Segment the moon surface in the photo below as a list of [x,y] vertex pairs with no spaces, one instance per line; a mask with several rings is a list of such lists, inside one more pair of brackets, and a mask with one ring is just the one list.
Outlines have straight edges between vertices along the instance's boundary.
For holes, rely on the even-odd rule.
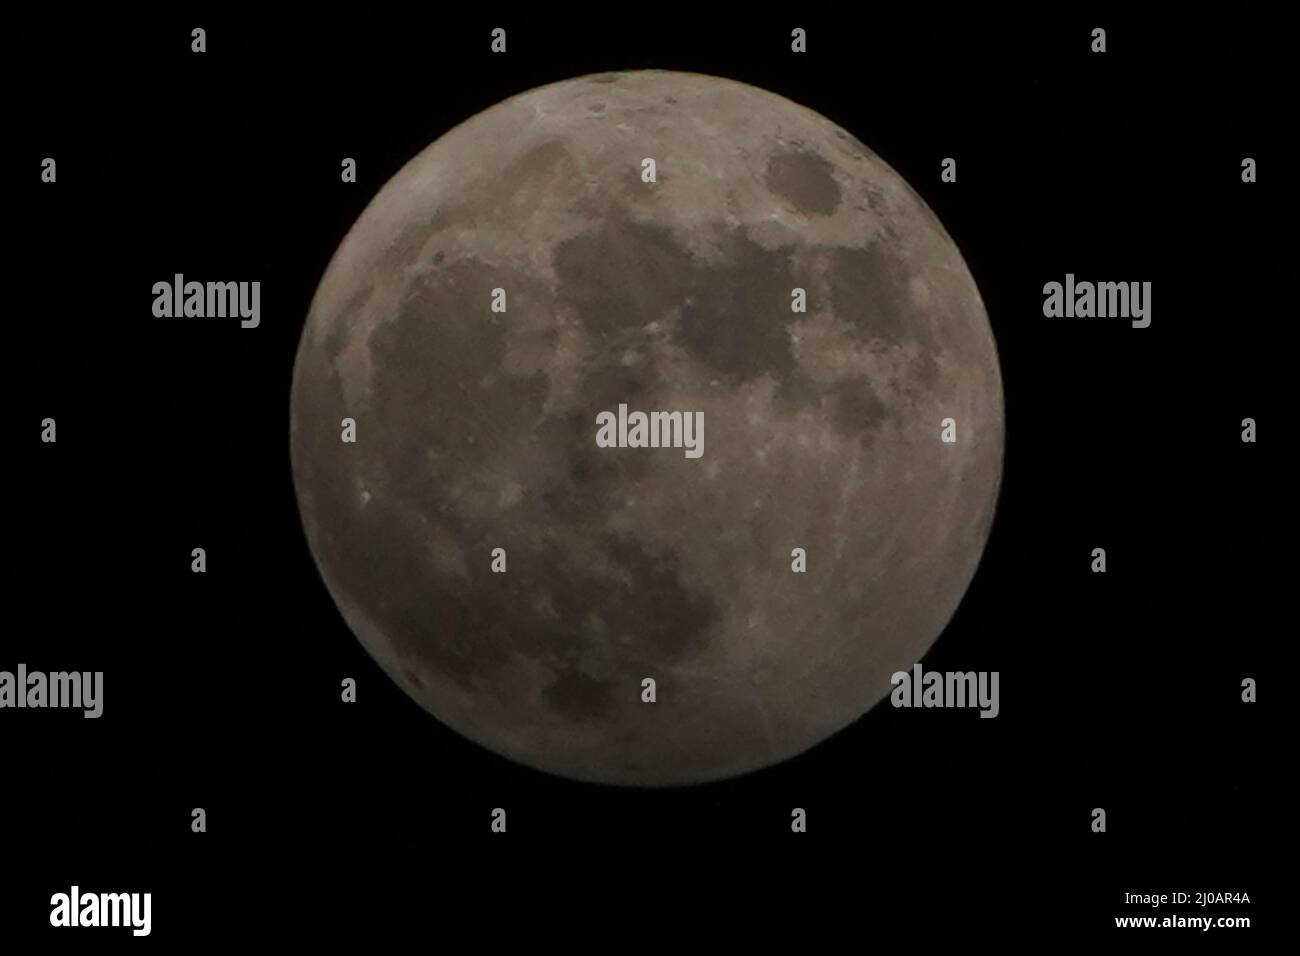
[[[487,109],[437,139],[383,187],[345,237],[320,282],[298,348],[291,399],[291,453],[295,487],[308,544],[331,596],[365,649],[407,694],[453,730],[515,761],[574,779],[633,785],[687,784],[737,775],[796,755],[857,719],[891,692],[890,675],[919,661],[950,620],[979,563],[994,513],[1003,457],[1003,396],[995,344],[979,293],[956,245],[920,197],[879,156],[824,117],[777,95],[729,80],[689,73],[639,71],[581,77],[532,90]],[[597,414],[628,410],[703,412],[704,455],[689,459],[681,448],[597,447]],[[505,573],[493,570],[493,549],[505,551]],[[355,441],[344,441],[344,418],[355,422]]]

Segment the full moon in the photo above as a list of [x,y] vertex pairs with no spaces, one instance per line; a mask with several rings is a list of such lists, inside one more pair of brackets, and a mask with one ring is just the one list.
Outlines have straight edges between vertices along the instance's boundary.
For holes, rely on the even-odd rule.
[[[889,695],[891,675],[919,661],[951,619],[975,572],[992,523],[1003,461],[1003,400],[996,346],[978,290],[955,243],[923,200],[879,156],[826,118],[777,95],[738,82],[682,72],[638,71],[580,77],[523,93],[477,114],[430,144],[381,189],[345,237],[319,283],[298,348],[291,395],[291,467],[307,542],[330,595],[360,643],[399,687],[446,726],[511,760],[573,779],[642,786],[689,784],[729,777],[788,759],[845,727]],[[598,415],[679,411],[704,424],[700,456],[672,447],[598,446]]]

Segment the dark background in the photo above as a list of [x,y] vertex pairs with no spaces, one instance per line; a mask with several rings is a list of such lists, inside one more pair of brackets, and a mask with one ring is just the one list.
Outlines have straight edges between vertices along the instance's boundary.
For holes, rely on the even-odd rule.
[[[4,48],[9,91],[4,156],[11,267],[6,328],[11,622],[0,637],[0,670],[104,670],[104,717],[48,709],[0,712],[1,930],[87,948],[151,944],[122,930],[49,931],[49,896],[77,883],[88,891],[152,891],[154,946],[458,929],[487,944],[503,934],[576,939],[603,922],[610,945],[643,939],[669,946],[694,916],[727,930],[861,941],[887,929],[981,939],[1159,933],[1113,928],[1126,892],[1249,891],[1251,905],[1187,909],[1189,915],[1250,915],[1252,930],[1217,930],[1241,946],[1266,931],[1278,858],[1281,667],[1282,491],[1280,448],[1292,439],[1279,397],[1291,365],[1293,307],[1278,226],[1285,161],[1277,24],[1247,20],[1239,7],[1205,20],[1145,23],[1123,15],[952,18],[928,9],[910,20],[801,10],[730,18],[647,6],[583,13],[369,16],[351,9],[288,20],[196,13],[137,20],[71,16],[15,22]],[[729,782],[678,790],[627,790],[566,782],[507,762],[448,731],[391,684],[351,635],[317,575],[298,521],[288,462],[288,393],[298,335],[328,258],[369,199],[407,160],[458,122],[517,92],[586,72],[641,67],[684,69],[750,81],[822,113],[873,148],[933,206],[965,255],[993,322],[1006,387],[1007,453],[999,510],[983,562],[954,620],[923,661],[926,669],[1001,671],[1001,714],[880,708],[798,759]],[[153,318],[151,285],[178,272],[197,279],[262,281],[262,324]],[[1153,324],[1043,318],[1041,286],[1070,272],[1089,280],[1152,281]],[[488,53],[492,27],[508,29],[508,54]],[[1089,53],[1091,27],[1108,28],[1108,53]],[[792,27],[808,29],[809,53],[788,52]],[[39,443],[39,420],[57,418],[58,444]],[[790,833],[791,807],[808,809],[809,833]],[[508,835],[489,832],[491,808],[507,808]],[[1260,681],[1260,703],[1240,702],[1244,676]],[[1242,157],[1256,157],[1261,182],[1241,183]],[[359,703],[340,703],[340,680],[357,678]],[[58,160],[58,184],[39,182],[42,157]],[[191,548],[207,548],[208,573],[190,573]],[[342,157],[358,160],[358,183],[339,182]],[[958,183],[939,182],[944,156],[958,159]],[[1092,548],[1107,548],[1108,573],[1089,572]],[[190,53],[192,27],[207,29],[208,53]],[[1239,441],[1245,416],[1258,420],[1259,444]],[[191,808],[207,809],[208,833],[190,832]],[[1108,833],[1090,832],[1092,807],[1107,809]]]

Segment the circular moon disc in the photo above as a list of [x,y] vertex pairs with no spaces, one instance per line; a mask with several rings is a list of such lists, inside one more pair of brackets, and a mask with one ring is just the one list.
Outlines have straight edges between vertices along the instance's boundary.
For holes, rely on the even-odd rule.
[[[953,241],[913,189],[853,136],[812,111],[752,86],[695,74],[647,71],[588,76],[529,91],[490,108],[437,139],[384,186],[342,242],[317,290],[296,357],[291,406],[292,471],[308,543],[333,600],[365,648],[403,690],[448,726],[498,753],[539,769],[583,780],[642,785],[685,784],[735,775],[794,756],[855,720],[890,692],[890,676],[920,659],[951,618],[974,573],[991,524],[1002,464],[1003,405],[996,349],[979,293]],[[597,415],[631,411],[703,414],[702,455],[681,447],[597,447]]]

